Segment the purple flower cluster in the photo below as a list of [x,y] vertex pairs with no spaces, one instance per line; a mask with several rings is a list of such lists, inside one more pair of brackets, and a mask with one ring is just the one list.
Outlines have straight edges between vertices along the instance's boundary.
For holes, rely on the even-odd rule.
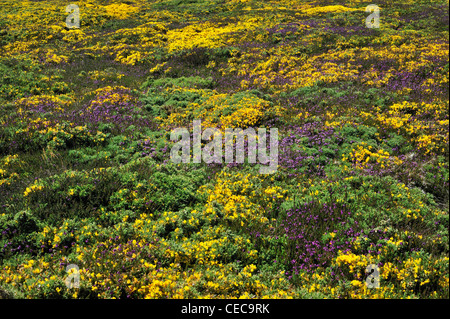
[[61,106],[56,103],[57,102],[51,100],[47,98],[40,98],[38,104],[28,103],[26,102],[22,103],[16,102],[16,106],[21,107],[23,111],[28,111],[32,113],[50,113],[57,112],[57,108]]
[[[329,204],[322,204],[315,202],[309,202],[287,211],[287,216],[281,223],[280,228],[287,237],[287,252],[286,257],[291,265],[293,274],[298,274],[300,270],[312,271],[318,267],[326,267],[330,265],[331,260],[335,258],[339,250],[344,252],[349,250],[351,245],[352,239],[359,235],[358,228],[359,225],[357,221],[351,219],[351,212],[344,206],[339,206],[335,203]],[[329,234],[334,232],[334,237]]]
[[[114,123],[119,125],[133,119],[133,115],[137,113],[137,106],[134,101],[130,101],[126,96],[128,90],[119,89],[117,92],[111,91],[99,95],[87,105],[79,111],[79,115],[83,118],[83,122],[98,123]],[[122,95],[120,99],[111,101],[114,94]]]
[[137,145],[142,157],[146,157],[148,156],[152,158],[159,159],[163,159],[168,160],[170,156],[170,150],[168,146],[166,146],[162,148],[157,146],[155,141],[152,140],[148,138],[138,141]]
[[117,129],[122,130],[132,125],[144,128],[151,128],[155,126],[152,121],[141,116],[142,112],[142,103],[136,98],[131,95],[130,89],[116,88],[113,90],[104,92],[99,94],[92,100],[88,104],[83,106],[80,110],[75,111],[67,116],[74,122],[80,125],[92,124],[96,128],[100,123],[107,124],[111,124]]
[[303,173],[312,174],[319,176],[324,176],[323,168],[333,157],[333,153],[339,152],[332,140],[339,141],[339,135],[335,132],[333,128],[325,128],[322,123],[314,122],[299,126],[291,127],[289,135],[282,139],[280,143],[280,165],[289,170],[289,176],[297,176]]
[[21,236],[21,232],[17,228],[11,227],[7,227],[1,231],[0,236],[0,241],[3,243],[0,246],[0,260],[3,256],[11,254],[20,253],[24,254],[26,253],[31,254],[37,250],[33,242],[28,239]]
[[343,36],[352,36],[356,35],[361,36],[370,36],[374,34],[374,30],[366,27],[365,25],[343,26],[327,26],[327,25],[323,27],[323,31],[328,33],[337,34]]
[[292,33],[296,32],[298,29],[298,23],[287,23],[289,24],[285,24],[277,25],[271,28],[266,28],[266,31],[270,33],[269,34],[273,35],[273,34],[285,37],[289,32]]

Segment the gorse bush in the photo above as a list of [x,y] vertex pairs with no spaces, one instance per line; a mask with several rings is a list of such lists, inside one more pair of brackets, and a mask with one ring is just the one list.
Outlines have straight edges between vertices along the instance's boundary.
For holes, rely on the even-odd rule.
[[196,189],[203,184],[205,177],[204,171],[200,170],[184,173],[175,167],[160,166],[154,162],[145,161],[146,165],[154,166],[152,171],[148,171],[145,177],[139,174],[139,166],[133,161],[129,163],[137,172],[129,171],[127,165],[122,168],[106,168],[94,169],[89,172],[69,171],[41,180],[36,180],[23,192],[29,206],[34,212],[35,216],[52,224],[59,223],[65,218],[85,218],[97,213],[100,208],[120,210],[126,209],[150,211],[161,213],[165,210],[179,210],[188,206],[193,207],[200,199],[196,193]]

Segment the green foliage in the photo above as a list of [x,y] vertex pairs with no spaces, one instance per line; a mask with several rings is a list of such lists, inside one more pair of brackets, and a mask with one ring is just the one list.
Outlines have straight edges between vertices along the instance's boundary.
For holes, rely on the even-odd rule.
[[0,251],[0,259],[6,259],[12,255],[10,251],[16,249],[18,250],[23,247],[25,252],[30,253],[37,250],[35,244],[34,239],[36,232],[40,231],[42,227],[42,223],[38,220],[34,214],[27,210],[16,213],[14,216],[6,215],[0,216],[0,243],[1,247],[10,249],[6,250]]
[[354,126],[346,124],[340,131],[341,134],[344,141],[342,145],[342,153],[348,153],[351,145],[360,142],[364,142],[373,147],[377,147],[378,144],[377,139],[378,129],[374,127],[370,127],[365,125],[360,125]]
[[70,92],[69,86],[63,82],[57,81],[53,83],[49,82],[47,77],[43,74],[44,69],[30,59],[19,60],[14,58],[2,59],[0,62],[0,99],[8,100],[10,101],[24,96],[27,94],[37,95],[44,94],[64,94]]
[[204,78],[197,76],[193,76],[191,77],[167,78],[161,78],[157,79],[149,78],[141,85],[141,90],[148,89],[148,91],[153,93],[160,92],[167,88],[177,87],[190,88],[212,88],[212,78]]
[[179,88],[188,88],[205,87],[211,85],[211,80],[194,77],[186,78],[182,77],[177,79],[168,78],[164,78],[156,80],[149,79],[142,85],[142,89],[148,88],[147,93],[140,99],[144,104],[144,109],[150,112],[151,116],[158,116],[165,118],[174,110],[181,108],[185,108],[189,103],[201,103],[204,99],[199,91],[180,90]]
[[[69,171],[37,181],[43,185],[42,189],[31,192],[27,197],[27,202],[30,208],[39,219],[44,220],[51,224],[58,224],[65,218],[82,218],[94,216],[101,207],[112,209],[144,209],[144,211],[154,209],[160,212],[167,210],[179,210],[188,206],[193,207],[201,198],[197,195],[196,190],[203,182],[205,178],[205,172],[201,169],[189,171],[183,171],[174,164],[170,164],[155,167],[156,163],[149,159],[145,158],[137,160],[133,160],[128,164],[119,168],[95,169],[88,172]],[[144,165],[151,165],[146,169],[149,174],[144,176],[140,173]]]

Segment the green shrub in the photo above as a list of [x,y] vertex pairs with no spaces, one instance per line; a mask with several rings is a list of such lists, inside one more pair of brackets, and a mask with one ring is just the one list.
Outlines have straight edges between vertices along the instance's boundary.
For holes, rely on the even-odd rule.
[[46,94],[64,94],[70,92],[69,86],[65,82],[56,81],[52,83],[48,81],[44,73],[44,69],[30,59],[20,60],[13,58],[8,59],[2,59],[0,62],[0,99],[12,101],[14,99],[23,97],[27,94],[35,95]]

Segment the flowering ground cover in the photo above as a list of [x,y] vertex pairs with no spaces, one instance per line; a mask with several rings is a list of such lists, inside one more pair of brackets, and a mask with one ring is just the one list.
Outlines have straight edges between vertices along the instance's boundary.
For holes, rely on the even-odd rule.
[[[0,298],[449,298],[449,57],[449,1],[380,1],[380,28],[366,28],[368,1],[356,0],[338,2],[322,1],[186,0],[74,1],[80,12],[80,28],[66,28],[68,1],[0,1]],[[259,174],[259,163],[173,163],[170,158],[172,128],[191,127],[194,119],[201,119],[204,128],[277,128],[279,147],[278,170],[272,174]],[[79,268],[79,288],[66,287],[67,266],[73,264]],[[378,268],[379,288],[368,285],[370,264]]]

